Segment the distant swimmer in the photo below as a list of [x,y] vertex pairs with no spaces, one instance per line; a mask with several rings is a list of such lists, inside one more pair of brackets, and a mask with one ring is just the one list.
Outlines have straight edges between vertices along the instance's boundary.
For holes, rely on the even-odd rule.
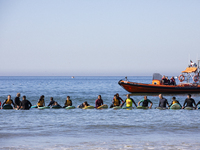
[[19,108],[23,110],[29,110],[30,109],[32,105],[30,101],[26,99],[26,96],[23,96],[23,100],[21,101],[20,106]]
[[85,102],[78,106],[76,107],[79,108],[84,108],[88,106],[90,106],[87,102],[86,100]]
[[98,94],[98,98],[95,102],[95,108],[97,108],[101,106],[102,104],[103,106],[103,101],[100,94],[99,96]]
[[21,104],[20,97],[20,93],[17,93],[17,97],[16,95],[14,102],[15,102],[15,108],[19,109],[20,107],[20,102]]
[[48,105],[49,106],[54,106],[52,105],[56,102],[53,100],[53,97],[50,97],[50,101]]
[[153,103],[148,99],[147,100],[147,96],[144,96],[144,99],[138,102],[138,105],[139,107],[141,102],[143,107],[148,107],[149,102],[150,104],[149,108],[152,108]]
[[160,98],[159,102],[159,106],[157,107],[166,108],[166,104],[169,108],[169,104],[167,100],[167,99],[164,98],[162,94],[159,94],[159,98]]
[[67,95],[67,99],[66,100],[63,108],[70,106],[72,106],[72,102],[69,95],[68,97]]
[[[183,109],[186,107],[190,107],[194,109],[195,109],[197,105],[196,106],[195,100],[191,98],[191,94],[188,94],[186,99],[185,100],[185,101],[182,108]],[[186,106],[184,105],[187,104]],[[194,107],[193,105],[194,103]]]
[[42,95],[38,101],[37,106],[40,107],[44,107],[45,106],[44,95]]
[[2,107],[6,104],[12,105],[11,104],[13,105],[13,110],[14,108],[14,104],[12,98],[11,100],[11,95],[8,95],[6,100],[3,102]]
[[180,106],[181,107],[182,107],[178,100],[176,100],[176,97],[172,97],[172,102],[170,106],[170,107],[174,104],[179,104]]
[[133,102],[134,104],[137,108],[137,105],[133,99],[131,97],[130,99],[130,94],[125,95],[127,96],[127,99],[122,103],[121,108],[126,102],[126,107],[132,107]]

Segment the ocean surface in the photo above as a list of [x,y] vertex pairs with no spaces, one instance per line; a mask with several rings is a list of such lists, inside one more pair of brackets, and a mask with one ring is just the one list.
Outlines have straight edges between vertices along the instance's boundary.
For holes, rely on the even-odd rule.
[[[133,149],[145,150],[152,149],[190,149],[194,150],[200,149],[200,110],[160,110],[154,109],[158,104],[159,99],[157,94],[147,94],[148,98],[153,102],[153,109],[143,110],[138,109],[128,110],[121,109],[119,110],[108,109],[102,110],[84,110],[76,108],[72,110],[60,109],[50,109],[40,110],[36,109],[24,110],[0,110],[0,149],[9,149],[13,150],[24,149],[45,149],[47,150],[56,149]],[[28,99],[34,106],[41,95],[45,95],[45,104],[48,105],[51,96],[61,105],[63,106],[67,96],[70,96],[74,107],[85,101],[94,106],[98,95],[100,94],[105,104],[110,106],[114,94],[119,93],[120,97],[125,100],[128,92],[118,85],[118,81],[125,77],[115,76],[102,77],[82,76],[76,76],[74,79],[67,77],[0,77],[0,101],[3,102],[9,93],[13,100],[19,91],[21,96],[26,95]],[[127,78],[131,81],[146,83],[151,83],[152,77],[144,76],[133,76]],[[188,93],[183,94],[163,94],[171,104],[171,99],[174,95],[182,105]],[[131,96],[137,104],[143,98],[145,94],[132,94]],[[200,94],[192,94],[192,98],[194,98],[196,102],[200,101]]]

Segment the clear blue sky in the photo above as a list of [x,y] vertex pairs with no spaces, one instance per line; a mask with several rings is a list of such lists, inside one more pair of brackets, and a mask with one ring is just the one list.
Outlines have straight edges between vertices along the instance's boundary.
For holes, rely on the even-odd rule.
[[85,0],[14,0],[0,0],[0,76],[9,75],[48,75],[52,76],[57,75],[66,76],[89,75],[113,75],[120,76],[151,75],[156,72],[167,75],[179,75],[181,71],[187,67],[190,58],[194,61],[200,57],[200,0],[194,0],[191,1],[185,0]]

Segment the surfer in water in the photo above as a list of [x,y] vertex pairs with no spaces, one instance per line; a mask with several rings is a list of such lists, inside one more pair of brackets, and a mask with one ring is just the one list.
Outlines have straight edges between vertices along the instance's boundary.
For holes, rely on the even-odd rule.
[[178,100],[176,100],[176,97],[172,97],[172,102],[170,106],[170,108],[173,104],[177,104],[176,103],[180,105],[180,107],[182,107]]
[[97,108],[101,106],[102,104],[103,106],[103,101],[100,94],[99,96],[98,94],[98,98],[95,102],[95,108]]
[[4,104],[8,104],[11,105],[12,103],[13,107],[14,110],[14,104],[12,98],[11,100],[11,95],[8,95],[7,99],[3,102],[2,107],[3,109]]
[[48,105],[49,106],[54,106],[52,105],[56,102],[53,100],[53,97],[50,97],[50,101]]
[[85,102],[78,106],[76,107],[79,108],[84,108],[88,106],[90,106],[87,102],[86,100]]
[[121,108],[126,102],[126,107],[132,107],[132,103],[133,104],[137,107],[137,105],[133,99],[131,97],[130,99],[130,94],[125,95],[127,96],[127,99],[121,104]]
[[169,108],[169,104],[167,100],[167,99],[164,98],[162,94],[159,94],[159,98],[160,98],[159,102],[159,106],[157,107],[166,108],[166,104]]
[[14,102],[15,102],[15,108],[19,109],[20,107],[20,102],[21,104],[20,97],[20,93],[17,93],[17,97],[16,95]]
[[23,110],[29,110],[30,109],[32,105],[29,100],[26,99],[26,96],[23,96],[23,100],[21,101],[20,106],[19,108]]
[[144,99],[138,102],[138,106],[140,106],[140,103],[142,103],[142,107],[148,107],[149,102],[150,104],[149,108],[152,108],[153,103],[148,99],[147,100],[147,96],[144,96]]
[[[185,101],[183,105],[182,109],[184,109],[185,107],[192,107],[193,109],[195,109],[197,105],[196,105],[195,100],[191,98],[191,94],[188,94],[186,99],[185,99]],[[194,107],[193,104],[194,104]],[[186,104],[187,104],[187,105]],[[185,106],[186,105],[186,106]]]
[[44,107],[45,106],[44,95],[42,95],[38,101],[37,106],[40,107]]
[[63,108],[70,106],[72,106],[72,101],[70,99],[70,95],[69,97],[68,95]]

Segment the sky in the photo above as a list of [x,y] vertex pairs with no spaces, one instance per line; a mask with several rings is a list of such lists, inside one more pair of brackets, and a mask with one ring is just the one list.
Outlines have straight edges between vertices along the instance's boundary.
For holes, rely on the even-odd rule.
[[159,73],[167,75],[179,75],[188,65],[190,59],[196,62],[200,57],[200,0],[194,0],[191,1],[185,0],[90,0],[10,0],[0,0],[0,76],[150,76],[154,73]]

